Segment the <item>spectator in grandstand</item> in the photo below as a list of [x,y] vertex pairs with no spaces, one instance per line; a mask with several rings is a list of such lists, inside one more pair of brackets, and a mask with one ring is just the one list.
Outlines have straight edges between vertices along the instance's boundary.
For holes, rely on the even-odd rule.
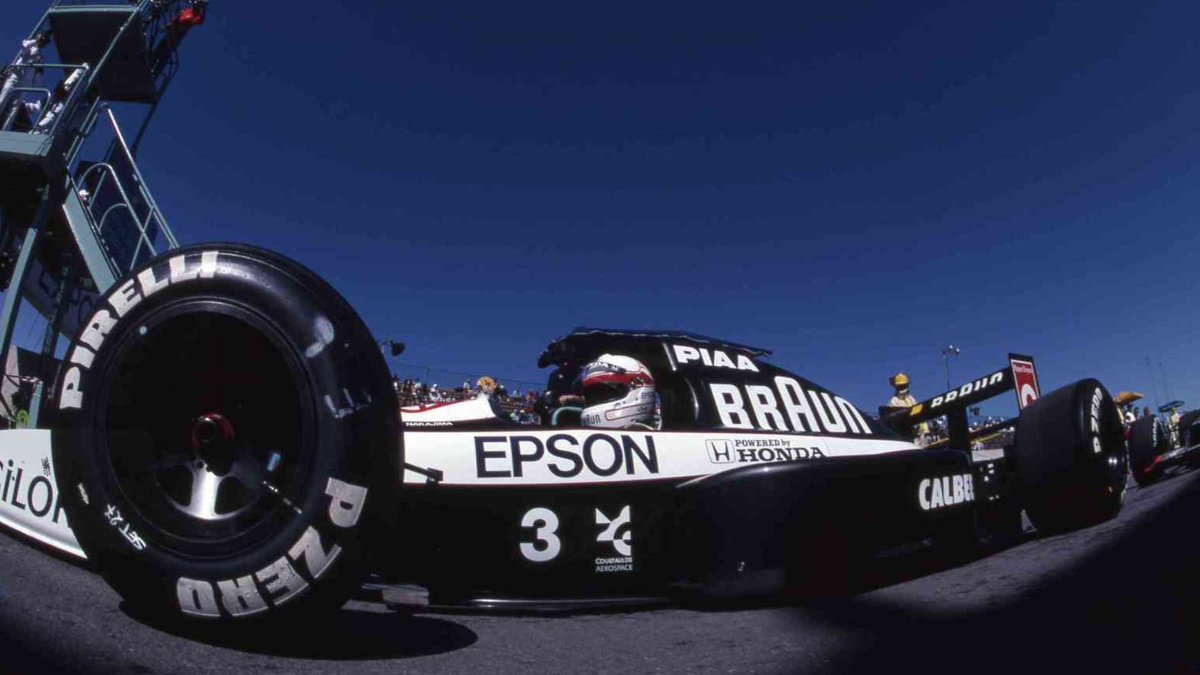
[[549,425],[552,410],[546,402],[544,396],[540,396],[532,390],[527,390],[522,402],[523,408],[527,414],[526,418],[529,424],[538,425]]
[[491,399],[495,397],[497,392],[497,384],[494,378],[486,375],[477,379],[476,386],[479,392],[478,397]]
[[410,379],[405,380],[404,389],[404,398],[408,401],[410,405],[416,404],[420,404],[424,402],[422,395],[423,394],[419,380]]

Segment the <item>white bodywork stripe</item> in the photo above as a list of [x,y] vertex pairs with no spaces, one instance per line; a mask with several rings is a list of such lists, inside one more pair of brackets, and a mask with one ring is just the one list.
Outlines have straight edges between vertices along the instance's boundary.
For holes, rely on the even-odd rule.
[[[593,483],[626,483],[653,480],[685,480],[722,473],[742,467],[784,461],[820,461],[821,457],[863,456],[919,449],[907,441],[795,435],[710,432],[662,432],[572,429],[515,428],[454,432],[405,431],[406,463],[443,472],[442,484],[468,486],[546,486]],[[49,430],[0,430],[0,524],[80,559],[85,557],[57,504],[60,498],[53,471]],[[425,476],[406,471],[405,483],[425,483]],[[481,466],[490,476],[479,476]],[[486,452],[481,461],[479,448]],[[549,451],[551,444],[559,454]]]
[[[631,430],[573,429],[512,428],[492,430],[427,432],[405,431],[405,462],[421,468],[442,471],[442,484],[487,486],[516,485],[556,485],[696,478],[750,465],[797,459],[881,454],[918,449],[911,442],[894,440],[711,431],[707,432],[655,432]],[[406,471],[405,483],[425,483],[425,476]],[[645,461],[652,452],[654,463]],[[551,452],[551,443],[559,454]]]

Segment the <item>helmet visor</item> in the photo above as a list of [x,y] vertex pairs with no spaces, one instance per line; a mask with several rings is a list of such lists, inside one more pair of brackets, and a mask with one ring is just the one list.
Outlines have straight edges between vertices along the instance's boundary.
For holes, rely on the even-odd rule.
[[613,381],[586,383],[582,392],[587,406],[592,406],[624,398],[630,391],[629,384]]

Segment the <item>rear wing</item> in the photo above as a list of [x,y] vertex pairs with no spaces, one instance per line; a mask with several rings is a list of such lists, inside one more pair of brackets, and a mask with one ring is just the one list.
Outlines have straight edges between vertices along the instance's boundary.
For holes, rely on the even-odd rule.
[[880,407],[880,420],[889,427],[905,436],[913,437],[916,425],[944,416],[947,420],[949,446],[964,449],[970,448],[971,438],[1011,424],[1014,420],[1007,420],[972,433],[969,428],[967,412],[972,405],[997,396],[1008,391],[1015,391],[1017,398],[1018,407],[1021,411],[1040,396],[1040,387],[1033,358],[1027,355],[1009,354],[1007,367],[993,372],[907,408]]

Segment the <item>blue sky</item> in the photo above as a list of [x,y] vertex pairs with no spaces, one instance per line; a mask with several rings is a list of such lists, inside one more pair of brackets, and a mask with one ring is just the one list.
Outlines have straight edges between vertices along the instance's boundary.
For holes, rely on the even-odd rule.
[[[533,362],[548,340],[578,325],[681,328],[775,349],[775,361],[872,409],[891,394],[885,379],[898,369],[911,374],[917,396],[934,395],[946,383],[940,348],[951,342],[963,350],[952,366],[956,382],[1001,366],[1008,350],[1035,354],[1045,389],[1091,375],[1114,390],[1153,391],[1145,359],[1164,364],[1170,396],[1200,405],[1193,264],[1200,204],[1200,92],[1197,83],[1199,5],[1193,2],[1096,3],[814,3],[711,4],[439,3],[433,7],[378,1],[310,3],[212,1],[209,22],[187,37],[182,69],[145,143],[141,166],[181,241],[242,240],[280,250],[317,270],[349,298],[379,337],[407,341],[406,363],[528,380],[542,379]],[[0,42],[12,45],[37,21],[42,2],[23,2],[2,12]]]

